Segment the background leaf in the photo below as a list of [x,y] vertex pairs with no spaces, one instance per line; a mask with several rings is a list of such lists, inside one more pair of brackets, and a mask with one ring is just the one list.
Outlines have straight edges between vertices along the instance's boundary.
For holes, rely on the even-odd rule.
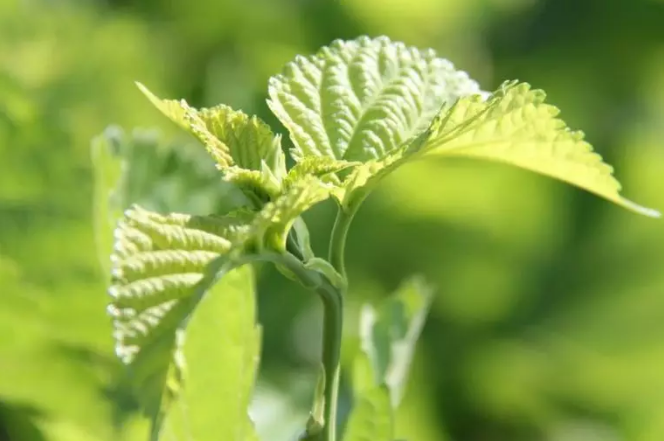
[[394,436],[393,431],[393,418],[388,391],[382,387],[378,387],[364,392],[357,399],[350,414],[344,436],[344,441],[392,441]]
[[[396,292],[375,309],[370,305],[364,305],[360,319],[361,354],[354,367],[360,371],[355,376],[355,390],[361,395],[363,390],[385,385],[388,389],[392,407],[397,408],[403,397],[414,352],[416,343],[424,324],[431,300],[432,291],[420,277],[413,277],[402,284]],[[370,376],[366,370],[368,364],[372,370]],[[374,383],[368,385],[367,381]]]

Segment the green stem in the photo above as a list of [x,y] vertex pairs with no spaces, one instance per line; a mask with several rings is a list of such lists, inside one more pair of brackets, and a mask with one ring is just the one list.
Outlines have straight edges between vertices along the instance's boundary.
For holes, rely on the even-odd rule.
[[325,371],[324,414],[324,428],[321,441],[336,441],[336,418],[339,378],[340,352],[341,348],[343,299],[341,291],[334,287],[332,283],[320,273],[306,268],[296,256],[288,253],[272,257],[274,261],[287,267],[300,281],[306,287],[315,291],[321,298],[324,308],[323,338],[322,361]]
[[356,210],[345,211],[343,207],[340,206],[338,210],[334,225],[331,234],[329,249],[329,261],[345,281],[347,277],[345,266],[345,247],[347,234],[348,232]]

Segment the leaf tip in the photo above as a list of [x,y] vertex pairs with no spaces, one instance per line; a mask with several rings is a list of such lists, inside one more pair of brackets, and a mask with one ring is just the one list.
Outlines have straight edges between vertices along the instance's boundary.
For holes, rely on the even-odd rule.
[[661,213],[657,210],[650,208],[644,207],[624,198],[621,198],[621,204],[626,208],[632,211],[645,216],[652,218],[661,218]]

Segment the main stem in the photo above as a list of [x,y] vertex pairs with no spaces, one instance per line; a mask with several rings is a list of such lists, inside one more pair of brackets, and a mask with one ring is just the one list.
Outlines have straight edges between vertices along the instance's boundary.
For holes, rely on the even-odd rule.
[[[325,368],[324,419],[325,424],[322,441],[336,441],[336,433],[340,362],[340,356],[343,320],[343,297],[346,293],[341,290],[337,290],[337,296],[329,297],[323,297],[324,314],[323,337],[323,347],[322,360]],[[329,249],[329,261],[346,282],[346,275],[344,257],[346,238],[353,215],[345,212],[340,206],[332,229]]]

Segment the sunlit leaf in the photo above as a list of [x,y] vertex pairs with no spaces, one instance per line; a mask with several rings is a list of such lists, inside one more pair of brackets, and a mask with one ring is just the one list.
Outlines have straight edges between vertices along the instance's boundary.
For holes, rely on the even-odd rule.
[[[385,385],[389,388],[391,405],[396,408],[403,397],[409,369],[417,340],[423,327],[430,303],[432,291],[420,278],[412,278],[402,284],[395,293],[376,309],[366,304],[362,310],[360,328],[362,353],[355,365],[360,371],[355,376],[356,390],[367,389],[367,379],[373,378],[374,386]],[[367,359],[372,369],[372,376],[366,370]]]
[[272,202],[267,203],[256,216],[252,224],[252,236],[264,238],[270,247],[277,250],[285,250],[287,234],[295,221],[301,214],[316,204],[328,198],[333,190],[333,185],[325,183],[319,179],[312,176],[306,176],[284,189],[282,194]]
[[221,440],[244,441],[257,440],[252,423],[247,415],[247,411],[257,371],[260,349],[260,329],[256,324],[256,315],[254,294],[255,288],[251,268],[246,266],[231,272],[215,285],[197,307],[187,325],[185,342],[183,351],[186,362],[186,377],[179,398],[166,418],[164,425],[165,438],[192,439],[199,441],[212,441]]
[[532,90],[527,83],[505,82],[487,101],[478,95],[462,98],[449,110],[445,110],[433,121],[428,138],[422,147],[423,154],[465,156],[502,162],[514,165],[559,179],[587,190],[634,211],[651,216],[658,216],[658,212],[637,205],[619,195],[622,185],[613,177],[612,170],[583,138],[583,132],[570,130],[558,117],[558,108],[544,103],[545,93],[540,90]]
[[336,41],[313,56],[307,57],[300,56],[286,66],[281,74],[271,78],[269,84],[269,107],[287,128],[294,144],[293,157],[299,161],[308,156],[323,156],[351,161],[362,161],[381,158],[424,130],[443,105],[453,103],[458,97],[480,92],[478,86],[463,72],[456,71],[449,61],[438,58],[433,50],[424,51],[391,41],[385,37],[375,38],[362,37],[352,41]]
[[[153,421],[152,440],[157,438],[168,408],[181,392],[181,385],[184,375],[184,360],[182,352],[185,325],[205,294],[220,276],[242,263],[241,248],[232,249],[234,243],[240,242],[249,229],[250,212],[241,212],[231,216],[219,217],[211,216],[203,217],[175,214],[165,216],[136,207],[126,211],[124,218],[117,227],[112,269],[112,284],[109,290],[111,301],[109,312],[114,320],[117,355],[130,366],[129,375],[144,408]],[[253,333],[253,324],[249,331],[243,328],[240,332]]]
[[146,87],[139,83],[139,88],[162,113],[195,136],[203,143],[222,171],[234,166],[243,169],[261,172],[266,167],[273,173],[276,180],[280,182],[286,174],[284,155],[281,146],[281,140],[279,135],[275,135],[267,124],[255,116],[250,116],[224,105],[220,105],[210,108],[196,109],[191,107],[183,100],[162,100],[150,92]]
[[393,441],[394,431],[394,419],[388,391],[383,387],[377,387],[367,391],[358,397],[354,404],[346,427],[346,431],[343,440],[346,441]]

